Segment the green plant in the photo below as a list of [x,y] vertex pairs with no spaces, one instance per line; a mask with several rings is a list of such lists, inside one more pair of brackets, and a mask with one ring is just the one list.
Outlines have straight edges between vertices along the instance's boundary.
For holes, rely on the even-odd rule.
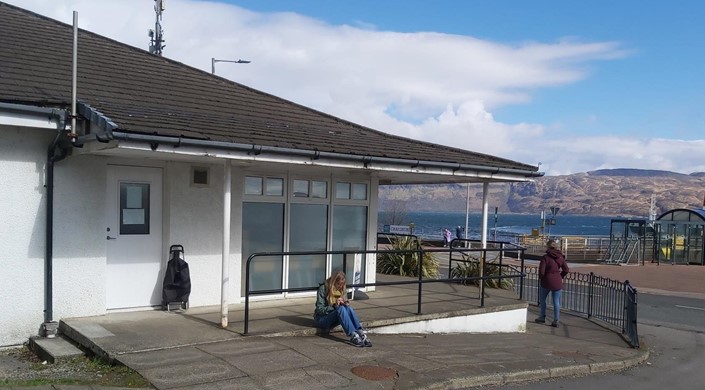
[[[462,254],[463,260],[462,262],[457,262],[455,266],[451,269],[451,278],[461,278],[480,277],[480,257],[474,256],[467,254]],[[502,279],[489,279],[485,280],[485,286],[490,288],[509,289],[513,288],[513,280],[504,278]],[[484,277],[499,276],[501,267],[498,264],[491,260],[487,260],[486,259]],[[471,281],[459,281],[459,283],[465,284],[480,285],[480,280],[473,280]]]
[[[390,244],[390,250],[409,251],[408,253],[379,253],[377,261],[377,272],[385,274],[405,276],[418,276],[419,266],[419,252],[411,252],[417,250],[424,243],[414,237],[399,236],[401,237],[388,237]],[[424,252],[422,259],[422,268],[421,270],[423,278],[436,278],[439,274],[439,263],[431,253]]]

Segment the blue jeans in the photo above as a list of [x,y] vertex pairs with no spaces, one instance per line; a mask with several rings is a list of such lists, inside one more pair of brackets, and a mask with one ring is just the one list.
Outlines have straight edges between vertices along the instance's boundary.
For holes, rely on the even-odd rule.
[[551,290],[540,287],[540,318],[545,318],[546,316],[547,297],[550,291],[552,295],[554,309],[554,321],[559,321],[560,312],[561,290]]
[[355,331],[362,328],[359,320],[353,308],[345,305],[339,305],[336,310],[332,311],[326,315],[316,318],[316,324],[318,328],[325,329],[330,329],[340,324],[347,336],[352,336]]

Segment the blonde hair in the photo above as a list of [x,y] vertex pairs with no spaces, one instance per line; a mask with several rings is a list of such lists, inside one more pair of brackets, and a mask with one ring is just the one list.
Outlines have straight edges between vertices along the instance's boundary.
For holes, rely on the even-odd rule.
[[558,244],[556,240],[550,239],[547,243],[547,247],[553,249],[558,249]]
[[326,299],[329,305],[333,305],[336,304],[336,299],[333,295],[333,289],[337,290],[336,286],[342,279],[342,287],[339,291],[343,294],[347,293],[346,292],[346,277],[344,271],[337,271],[332,275],[325,281],[326,291]]

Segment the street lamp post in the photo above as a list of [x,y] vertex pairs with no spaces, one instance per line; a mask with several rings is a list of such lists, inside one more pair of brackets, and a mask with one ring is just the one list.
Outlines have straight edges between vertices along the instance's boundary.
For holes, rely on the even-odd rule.
[[546,221],[548,226],[548,236],[550,239],[550,229],[551,225],[555,225],[556,221],[555,217],[560,209],[560,208],[555,206],[551,206],[550,208],[551,214],[551,218]]
[[239,59],[237,60],[228,60],[212,58],[212,74],[215,74],[215,64],[218,62],[225,62],[242,64],[246,64],[251,62],[251,61]]

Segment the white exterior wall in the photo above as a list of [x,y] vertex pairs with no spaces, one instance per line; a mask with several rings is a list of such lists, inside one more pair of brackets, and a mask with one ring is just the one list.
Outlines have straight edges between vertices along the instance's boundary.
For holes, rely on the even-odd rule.
[[[184,245],[185,259],[189,265],[192,287],[189,302],[190,306],[217,305],[220,301],[221,288],[220,290],[222,255],[223,219],[223,165],[179,163],[167,163],[167,185],[165,193],[169,196],[166,212],[168,216],[168,231],[165,235],[166,251],[170,245],[179,244]],[[209,185],[205,187],[196,187],[191,185],[191,166],[209,167]],[[239,271],[232,263],[229,269]],[[238,188],[238,183],[233,179],[233,187]]]
[[43,322],[45,230],[45,207],[44,168],[48,146],[52,140],[54,132],[50,130],[33,130],[4,127],[0,126],[0,199],[0,263],[2,270],[0,274],[0,301],[2,305],[0,312],[0,346],[15,345],[26,342],[28,335],[37,333],[39,326]]
[[[4,303],[0,315],[0,346],[22,344],[31,335],[37,335],[40,324],[44,322],[45,237],[46,219],[46,190],[45,185],[46,153],[55,133],[49,130],[17,129],[2,128],[0,132],[0,168],[3,173],[0,179],[0,262],[4,270],[0,274],[0,301]],[[53,312],[52,319],[101,314],[105,312],[105,292],[104,281],[105,259],[105,229],[104,222],[105,165],[102,159],[77,155],[55,163],[54,182]]]
[[[191,306],[219,305],[220,301],[223,209],[223,163],[209,163],[164,162],[85,155],[77,153],[55,164],[54,199],[53,319],[106,314],[106,185],[108,164],[124,164],[136,166],[160,166],[164,173],[164,253],[162,261],[166,264],[169,246],[173,244],[183,244],[192,279]],[[0,264],[4,265],[0,277],[0,302],[4,303],[0,316],[0,346],[21,344],[37,332],[44,319],[44,281],[46,206],[45,170],[47,148],[55,134],[53,130],[0,127],[0,222]],[[229,286],[229,303],[241,303],[241,265],[242,188],[245,174],[239,166],[233,165],[232,173],[231,242]],[[368,229],[368,248],[375,248],[376,234],[377,182],[373,179],[369,182],[370,190]],[[210,184],[206,187],[191,186],[191,166],[208,167]],[[375,256],[367,256],[367,282],[374,282]],[[288,179],[289,173],[270,172]],[[334,174],[335,179],[345,179]]]
[[54,193],[54,224],[53,285],[54,320],[69,317],[91,316],[105,313],[106,234],[105,210],[106,180],[106,158],[80,155],[69,157],[55,164]]

